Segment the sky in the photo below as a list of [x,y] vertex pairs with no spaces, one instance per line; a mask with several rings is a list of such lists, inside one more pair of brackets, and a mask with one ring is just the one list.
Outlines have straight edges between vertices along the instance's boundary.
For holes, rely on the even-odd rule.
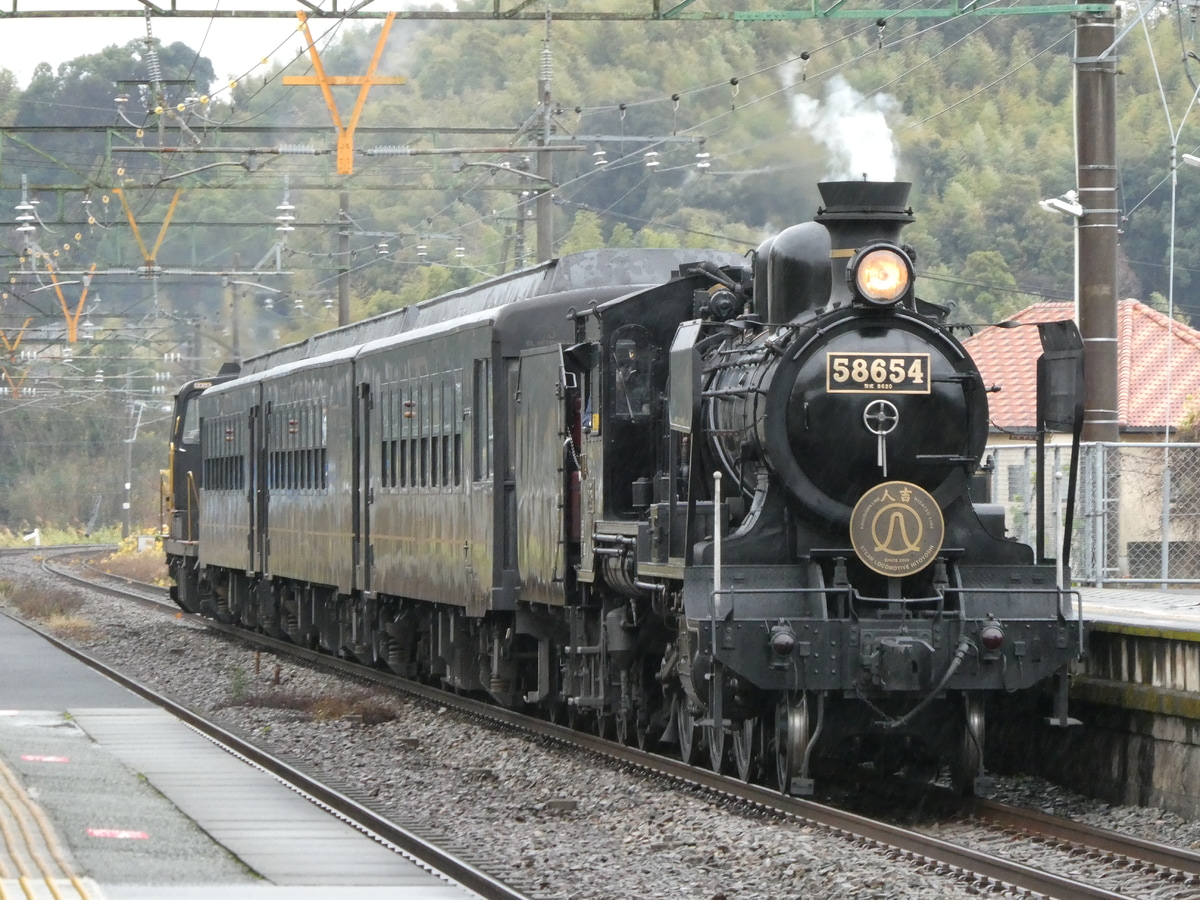
[[[180,19],[154,17],[151,24],[153,35],[165,45],[179,40],[211,59],[219,81],[242,76],[261,66],[264,59],[283,53],[288,60],[304,47],[297,20],[285,18],[265,19],[192,18]],[[0,19],[0,66],[12,71],[21,87],[26,87],[37,63],[48,62],[55,69],[61,63],[85,54],[98,52],[107,46],[146,38],[146,25],[143,17],[120,18],[65,17],[53,19]],[[67,7],[65,2],[35,3],[30,0],[18,0],[21,10],[40,6]],[[309,21],[313,36],[321,46],[320,36],[325,28],[320,21]],[[107,3],[92,3],[92,7],[111,9],[127,8],[120,0]],[[265,0],[253,4],[257,10],[275,8],[278,4]],[[297,3],[281,5],[285,9],[299,8]]]

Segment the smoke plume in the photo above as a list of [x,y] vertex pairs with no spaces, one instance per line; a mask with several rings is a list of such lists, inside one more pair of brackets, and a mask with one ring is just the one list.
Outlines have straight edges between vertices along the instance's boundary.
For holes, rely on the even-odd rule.
[[806,132],[808,137],[827,149],[829,154],[827,178],[834,180],[854,180],[893,181],[897,175],[897,146],[886,117],[899,111],[899,103],[890,95],[877,95],[867,98],[853,88],[840,76],[835,76],[826,84],[822,100],[803,94],[793,98],[792,113],[795,125]]

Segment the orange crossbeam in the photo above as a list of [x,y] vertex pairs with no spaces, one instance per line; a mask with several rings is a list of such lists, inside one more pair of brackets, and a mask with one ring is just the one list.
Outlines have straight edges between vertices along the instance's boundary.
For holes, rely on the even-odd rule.
[[[284,83],[288,85],[319,85],[323,83],[335,86],[358,86],[363,84],[363,78],[359,76],[332,76],[326,75],[324,79],[314,76],[285,76]],[[406,84],[406,79],[400,76],[379,76],[371,80],[371,85],[394,84],[399,85]]]
[[67,337],[68,343],[76,343],[78,334],[78,323],[83,311],[90,283],[96,268],[96,263],[92,264],[87,275],[83,279],[84,286],[78,303],[73,314],[69,309],[60,284],[52,265],[48,263],[47,268],[60,303],[67,327]]
[[[315,75],[307,76],[285,76],[282,82],[286,85],[307,86],[316,85],[320,87],[338,133],[337,146],[337,174],[353,174],[353,135],[362,113],[370,87],[376,84],[406,84],[405,78],[394,76],[379,76],[375,74],[396,13],[389,13],[383,23],[374,53],[365,76],[331,76],[326,73],[307,24],[307,15],[303,12],[297,12],[313,64]],[[331,86],[359,86],[359,93],[349,123],[344,125],[331,90]]]
[[4,380],[10,387],[11,393],[14,398],[21,396],[21,389],[31,370],[27,369],[23,372],[18,380],[14,381],[6,367],[0,367],[0,372],[2,372]]
[[148,270],[153,270],[156,265],[156,257],[165,237],[166,232],[183,190],[182,188],[175,191],[153,247],[148,250],[144,242],[133,212],[122,189],[114,187],[113,191],[120,200]]
[[15,359],[16,352],[33,317],[28,317],[23,324],[15,339],[10,341],[4,331],[0,329],[0,341],[2,341],[10,360]]

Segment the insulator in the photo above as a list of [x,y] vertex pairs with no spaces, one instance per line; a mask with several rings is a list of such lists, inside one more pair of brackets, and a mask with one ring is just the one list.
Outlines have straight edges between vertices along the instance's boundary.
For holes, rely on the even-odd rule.
[[552,79],[553,71],[553,62],[552,51],[548,45],[543,47],[541,55],[541,61],[539,77],[541,81],[549,83]]
[[386,145],[378,147],[367,149],[364,155],[373,156],[408,156],[413,155],[413,150],[407,147],[396,145]]
[[652,169],[660,164],[658,157],[659,155],[657,151],[649,151],[644,154],[645,166]]
[[319,151],[315,147],[300,145],[281,145],[277,146],[277,152],[281,155],[317,155]]

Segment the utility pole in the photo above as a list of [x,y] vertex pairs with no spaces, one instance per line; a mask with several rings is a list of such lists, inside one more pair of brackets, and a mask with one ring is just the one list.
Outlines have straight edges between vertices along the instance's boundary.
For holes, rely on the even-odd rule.
[[[238,288],[234,283],[232,276],[228,276],[224,279],[230,313],[231,348],[233,356],[233,362],[241,364],[241,346],[240,342],[241,320],[240,298]],[[234,272],[238,271],[240,267],[240,254],[234,253]]]
[[350,234],[349,191],[340,191],[339,196],[339,204],[338,217],[339,221],[338,244],[338,327],[350,324],[350,251],[349,242]]
[[1119,214],[1117,195],[1115,83],[1117,61],[1113,48],[1116,35],[1114,12],[1076,12],[1075,92],[1075,116],[1077,179],[1080,205],[1084,208],[1076,227],[1076,313],[1084,343],[1085,387],[1083,441],[1112,442],[1119,440],[1116,266]]
[[537,262],[543,262],[552,258],[554,250],[553,221],[553,173],[552,154],[548,151],[552,130],[552,106],[551,99],[552,57],[550,42],[551,13],[548,7],[546,13],[546,32],[541,55],[538,86],[540,110],[540,125],[536,158],[536,173],[542,186],[538,191],[536,202]]

